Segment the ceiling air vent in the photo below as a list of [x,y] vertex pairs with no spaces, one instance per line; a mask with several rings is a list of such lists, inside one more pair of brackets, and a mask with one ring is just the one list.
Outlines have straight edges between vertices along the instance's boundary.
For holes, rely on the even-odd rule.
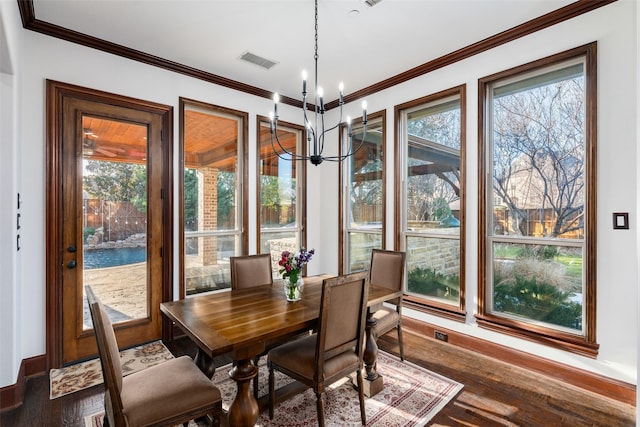
[[264,58],[249,52],[244,52],[240,57],[240,59],[261,67],[268,70],[278,63],[265,58]]
[[382,0],[365,0],[363,1],[367,6],[372,7],[382,2]]

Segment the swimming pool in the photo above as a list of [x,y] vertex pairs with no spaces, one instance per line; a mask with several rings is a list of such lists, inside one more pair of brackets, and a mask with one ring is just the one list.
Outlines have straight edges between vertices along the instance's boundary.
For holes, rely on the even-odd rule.
[[84,250],[84,269],[92,269],[117,266],[142,262],[146,261],[146,247],[137,247],[131,248],[127,247],[127,248]]

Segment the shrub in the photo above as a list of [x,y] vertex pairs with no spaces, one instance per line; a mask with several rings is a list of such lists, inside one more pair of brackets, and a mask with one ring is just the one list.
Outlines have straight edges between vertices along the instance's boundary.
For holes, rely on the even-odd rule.
[[557,246],[537,245],[538,246],[524,245],[519,248],[517,254],[517,258],[521,259],[530,258],[534,258],[540,260],[552,260],[558,255],[559,251]]
[[95,228],[93,227],[85,227],[83,231],[83,240],[86,244],[88,237],[94,235],[95,233]]
[[563,291],[546,282],[540,282],[535,278],[525,278],[521,276],[515,276],[515,280],[496,281],[494,288],[494,310],[504,313],[513,314],[527,318],[574,329],[581,329],[582,315],[582,305],[568,300],[571,293]]
[[409,291],[425,295],[440,297],[455,301],[459,299],[459,275],[446,275],[436,272],[435,269],[423,268],[418,267],[408,272],[407,285]]

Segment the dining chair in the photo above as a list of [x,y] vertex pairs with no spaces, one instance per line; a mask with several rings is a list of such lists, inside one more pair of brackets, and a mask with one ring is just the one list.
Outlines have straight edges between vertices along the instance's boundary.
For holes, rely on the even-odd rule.
[[[402,290],[402,286],[404,278],[405,260],[405,252],[374,249],[372,252],[369,274],[369,281],[372,286],[381,286],[396,290]],[[371,317],[376,320],[376,324],[373,330],[376,338],[394,329],[397,329],[398,341],[401,360],[404,360],[402,328],[402,310],[403,296],[399,297],[385,302],[394,306],[380,305]]]
[[235,256],[230,258],[231,286],[233,290],[242,289],[257,286],[273,284],[273,278],[271,256],[270,254],[254,254],[256,255]]
[[[237,290],[266,285],[271,285],[273,282],[273,278],[271,258],[271,254],[254,254],[256,255],[235,256],[230,258],[231,284],[232,290]],[[258,374],[253,379],[253,391],[256,398],[258,397]],[[263,353],[254,357],[253,362],[257,367],[260,358],[268,351],[268,347]]]
[[105,409],[104,425],[115,427],[174,426],[181,423],[186,427],[190,420],[210,415],[214,426],[219,426],[219,418],[222,413],[222,401],[220,391],[195,364],[189,356],[182,356],[128,375],[124,378],[114,329],[105,308],[95,295],[90,286],[85,286],[86,293],[98,347],[105,387],[104,405]]
[[323,391],[331,384],[352,373],[356,373],[357,385],[362,425],[366,425],[366,417],[362,374],[367,300],[369,284],[366,271],[323,280],[317,333],[289,342],[270,350],[268,354],[269,380],[269,418],[274,419],[275,390],[274,371],[277,370],[313,389],[316,396],[316,407],[319,426],[324,426],[324,414]]

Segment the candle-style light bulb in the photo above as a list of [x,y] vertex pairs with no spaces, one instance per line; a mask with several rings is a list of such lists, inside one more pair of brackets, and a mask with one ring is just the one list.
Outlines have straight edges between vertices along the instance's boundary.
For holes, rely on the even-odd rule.
[[306,94],[306,90],[307,76],[308,78],[307,71],[305,70],[302,71],[303,88],[302,92],[304,97]]
[[318,97],[320,102],[320,110],[324,112],[323,96],[324,93],[322,87],[318,87],[317,92]]
[[339,85],[339,103],[342,104],[343,104],[343,94],[344,86],[343,82],[340,82]]
[[348,136],[351,137],[352,133],[352,129],[351,118],[350,116],[347,116],[346,119],[348,131]]
[[277,106],[279,102],[280,98],[278,93],[276,92],[273,97],[274,105],[274,116],[277,120],[278,115],[277,110]]
[[363,116],[363,124],[366,124],[367,120],[367,102],[365,101],[362,102]]

